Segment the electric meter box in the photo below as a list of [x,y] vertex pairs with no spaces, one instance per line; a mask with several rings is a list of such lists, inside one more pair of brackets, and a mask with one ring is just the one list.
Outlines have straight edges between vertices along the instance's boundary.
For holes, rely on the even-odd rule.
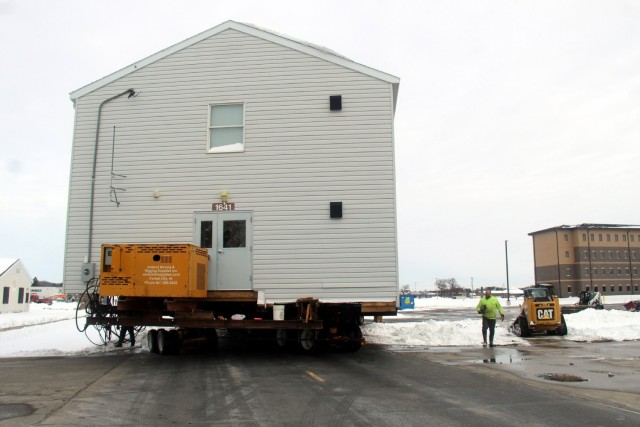
[[180,297],[203,298],[207,296],[208,253],[206,249],[187,244],[103,244],[102,249],[100,271],[100,287],[99,292],[101,296],[154,297],[169,297],[176,298]]

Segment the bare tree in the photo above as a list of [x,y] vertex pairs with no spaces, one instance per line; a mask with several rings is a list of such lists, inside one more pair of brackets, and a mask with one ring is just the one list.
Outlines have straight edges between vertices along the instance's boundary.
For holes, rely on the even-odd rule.
[[436,287],[439,291],[439,296],[443,296],[445,291],[449,288],[448,279],[436,279],[435,283]]

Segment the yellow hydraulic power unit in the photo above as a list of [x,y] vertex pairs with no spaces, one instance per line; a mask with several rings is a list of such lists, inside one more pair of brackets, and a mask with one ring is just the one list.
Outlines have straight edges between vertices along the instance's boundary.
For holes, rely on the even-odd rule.
[[202,298],[207,297],[208,250],[193,245],[185,244],[103,244],[102,249],[100,276],[100,296],[156,297],[168,297],[177,298],[181,297]]

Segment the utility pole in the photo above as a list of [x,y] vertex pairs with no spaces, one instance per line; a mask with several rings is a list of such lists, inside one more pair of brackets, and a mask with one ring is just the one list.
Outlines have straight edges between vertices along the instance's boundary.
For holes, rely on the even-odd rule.
[[509,279],[509,275],[508,254],[508,240],[505,240],[505,254],[506,270],[506,274],[507,294],[507,302],[510,303]]

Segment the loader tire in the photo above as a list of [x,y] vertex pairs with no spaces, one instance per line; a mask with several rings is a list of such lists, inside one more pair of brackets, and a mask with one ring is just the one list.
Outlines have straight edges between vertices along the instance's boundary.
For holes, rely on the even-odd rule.
[[531,332],[528,326],[527,318],[523,316],[519,316],[514,323],[513,328],[514,333],[518,336],[521,337],[527,337],[531,336]]
[[567,327],[565,320],[564,315],[561,315],[561,327],[557,329],[557,335],[563,336],[567,335],[568,332]]

